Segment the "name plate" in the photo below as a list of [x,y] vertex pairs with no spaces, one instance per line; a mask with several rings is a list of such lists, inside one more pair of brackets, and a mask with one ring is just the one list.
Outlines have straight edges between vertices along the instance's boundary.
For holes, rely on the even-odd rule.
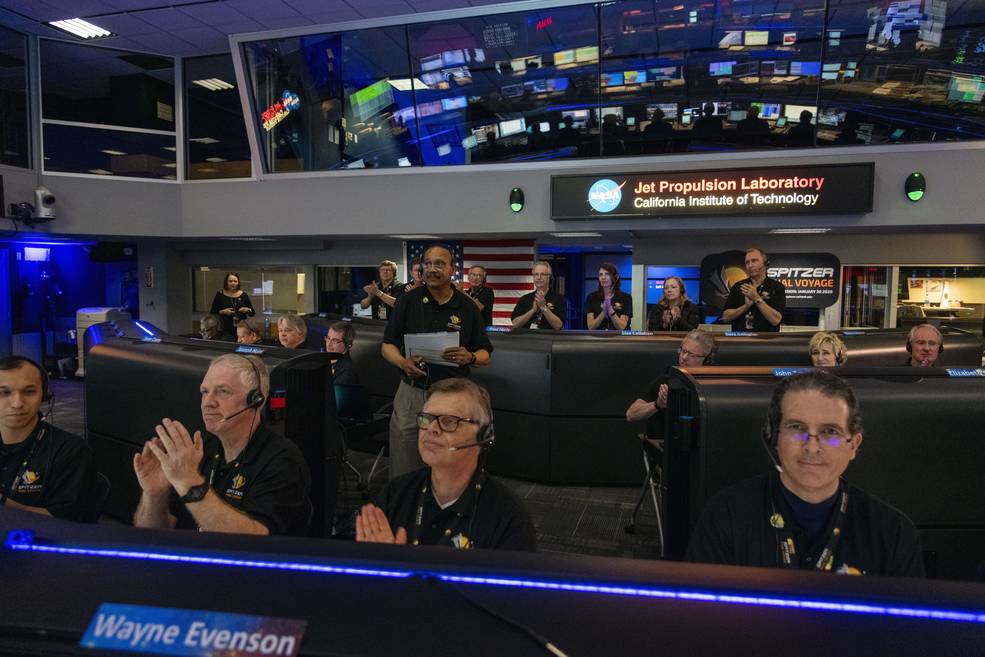
[[773,377],[785,377],[790,376],[804,372],[810,371],[814,368],[803,367],[805,368],[773,368]]
[[264,347],[260,347],[249,345],[241,345],[236,348],[236,353],[258,355],[262,355],[265,351]]
[[985,377],[985,368],[946,368],[948,375],[952,377]]
[[80,643],[81,647],[117,650],[124,652],[202,657],[235,654],[241,657],[297,657],[306,626],[305,620],[268,617],[198,610],[104,603],[97,611]]
[[725,332],[725,336],[730,337],[749,337],[759,335],[755,332],[733,331]]

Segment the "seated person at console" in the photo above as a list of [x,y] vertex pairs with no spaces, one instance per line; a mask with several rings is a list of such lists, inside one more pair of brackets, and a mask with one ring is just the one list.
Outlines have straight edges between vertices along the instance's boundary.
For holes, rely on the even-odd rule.
[[426,467],[403,475],[391,481],[379,498],[379,506],[367,503],[356,520],[357,541],[406,544],[440,545],[462,549],[489,549],[536,550],[536,534],[530,517],[519,498],[500,482],[486,474],[483,467],[484,452],[494,441],[490,398],[484,388],[469,380],[457,377],[438,381],[430,386],[423,411],[417,414],[419,453]]
[[[663,412],[667,407],[668,378],[667,374],[661,374],[650,382],[640,398],[636,399],[626,411],[626,418],[628,422],[647,421],[647,437],[651,439],[659,439],[663,437]],[[717,342],[711,333],[695,328],[685,336],[680,345],[678,352],[678,367],[696,367],[711,363],[717,350]]]
[[202,339],[222,341],[227,340],[229,336],[222,333],[222,320],[218,315],[212,314],[207,314],[200,319],[200,329],[199,333]]
[[768,255],[760,249],[754,247],[746,250],[744,267],[749,277],[738,282],[732,286],[723,309],[722,318],[724,322],[731,323],[732,331],[778,332],[785,306],[785,288],[780,282],[767,276]]
[[924,576],[924,568],[918,534],[911,521],[896,509],[840,478],[857,454],[863,437],[859,405],[852,389],[844,379],[824,370],[814,370],[787,377],[774,390],[761,436],[777,471],[742,482],[720,492],[708,502],[691,536],[686,558],[695,562],[824,571],[857,575]]
[[309,331],[303,318],[295,314],[284,314],[278,320],[278,337],[281,347],[292,348],[321,352],[324,346],[322,337]]
[[343,385],[358,385],[358,378],[349,352],[354,341],[356,333],[355,328],[350,321],[335,321],[330,324],[325,339],[325,353],[337,353],[342,355],[332,363],[333,383]]
[[904,365],[914,367],[930,367],[935,365],[943,349],[943,336],[938,328],[930,324],[923,324],[912,327],[908,335],[906,349],[910,356]]
[[79,437],[53,427],[42,419],[41,405],[51,399],[47,374],[32,360],[19,356],[0,357],[0,506],[66,519],[83,520],[93,509],[96,480],[92,455],[86,443]]
[[847,362],[848,352],[842,340],[834,333],[819,331],[813,335],[809,343],[809,353],[814,367],[827,367],[842,366]]
[[264,324],[260,319],[253,317],[248,317],[240,320],[236,327],[237,343],[244,345],[270,346],[274,345],[272,341],[263,337],[264,331]]
[[562,330],[565,321],[567,309],[564,297],[550,290],[552,271],[551,265],[545,261],[539,261],[532,267],[532,275],[534,291],[520,297],[511,315],[511,322],[514,329],[525,328]]
[[191,434],[180,421],[164,418],[156,428],[156,436],[145,443],[142,451],[134,456],[134,468],[142,493],[134,518],[137,527],[193,529],[204,531],[250,534],[304,534],[310,511],[310,473],[301,452],[295,444],[270,430],[259,417],[270,387],[266,366],[255,356],[228,354],[213,359],[201,385],[201,415],[207,434],[197,431]]
[[670,276],[664,281],[662,298],[651,311],[648,317],[647,326],[647,331],[689,331],[697,328],[700,323],[700,317],[697,306],[688,299],[684,283],[680,277]]
[[586,328],[590,330],[627,330],[633,314],[632,297],[628,294],[620,290],[620,279],[617,268],[612,263],[604,262],[600,265],[598,273],[598,290],[588,295],[585,302],[586,318]]

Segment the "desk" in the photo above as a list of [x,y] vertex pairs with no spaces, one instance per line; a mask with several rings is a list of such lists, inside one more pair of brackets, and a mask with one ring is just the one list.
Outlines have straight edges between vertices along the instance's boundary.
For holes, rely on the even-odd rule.
[[974,313],[975,308],[971,307],[954,306],[946,307],[921,306],[926,317],[931,318],[951,319],[961,317],[967,317]]

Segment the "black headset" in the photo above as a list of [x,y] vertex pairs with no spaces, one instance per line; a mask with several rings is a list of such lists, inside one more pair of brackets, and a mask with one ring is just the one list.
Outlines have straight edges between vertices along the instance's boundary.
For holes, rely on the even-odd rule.
[[41,394],[41,401],[51,403],[54,399],[54,395],[50,385],[50,379],[46,370],[38,363],[32,359],[24,356],[17,355],[13,355],[0,359],[0,371],[4,371],[18,369],[21,364],[31,365],[38,370],[40,376],[42,389]]
[[[944,349],[943,335],[938,331],[938,335],[940,336],[940,343],[938,347],[938,356],[941,355]],[[909,335],[905,347],[907,352],[912,354],[912,348],[911,339]]]
[[476,444],[480,446],[480,453],[486,452],[496,441],[494,426],[493,422],[490,419],[490,422],[481,426],[476,436]]
[[771,401],[761,431],[761,441],[769,459],[778,472],[782,472],[776,447],[778,439],[778,427],[774,426],[773,421],[774,410],[778,410],[776,405],[771,397]]
[[253,370],[255,376],[256,386],[248,391],[245,400],[248,408],[259,408],[265,403],[265,397],[262,392],[261,382],[261,378],[258,367],[251,359],[242,354],[233,352],[237,355],[241,357],[247,361]]

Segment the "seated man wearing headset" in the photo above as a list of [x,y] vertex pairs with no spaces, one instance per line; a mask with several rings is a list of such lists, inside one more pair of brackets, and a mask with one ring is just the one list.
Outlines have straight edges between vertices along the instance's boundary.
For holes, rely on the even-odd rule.
[[776,470],[719,492],[706,506],[690,538],[686,559],[695,562],[837,572],[850,575],[925,576],[918,533],[910,520],[901,512],[840,478],[857,455],[863,436],[859,405],[852,389],[844,379],[824,370],[814,370],[787,377],[775,388],[761,436]]
[[422,412],[417,414],[419,452],[426,467],[395,478],[380,495],[379,506],[367,503],[356,520],[357,541],[385,543],[439,545],[465,549],[502,549],[531,551],[536,549],[535,531],[529,515],[517,496],[504,485],[484,472],[482,451],[495,442],[489,394],[477,384],[467,379],[455,377],[438,381],[430,386]]
[[21,356],[0,357],[0,506],[66,519],[85,520],[94,509],[95,475],[92,453],[81,438],[52,426],[42,418],[41,409],[43,403],[53,400],[48,375],[35,361]]
[[906,350],[910,355],[904,366],[917,367],[929,367],[934,366],[943,350],[943,336],[939,329],[931,324],[920,324],[911,329],[907,337]]
[[358,385],[358,378],[349,352],[355,338],[355,328],[350,321],[334,321],[329,325],[325,339],[325,353],[337,353],[342,355],[332,363],[333,383],[340,385]]
[[202,419],[207,432],[204,438],[201,431],[190,433],[180,421],[164,418],[156,428],[156,436],[145,443],[142,451],[134,456],[134,468],[142,493],[134,518],[136,527],[194,529],[205,531],[250,534],[304,534],[311,506],[308,497],[311,480],[307,465],[298,447],[265,426],[260,416],[270,386],[265,364],[257,357],[226,353],[212,360],[200,387]]

